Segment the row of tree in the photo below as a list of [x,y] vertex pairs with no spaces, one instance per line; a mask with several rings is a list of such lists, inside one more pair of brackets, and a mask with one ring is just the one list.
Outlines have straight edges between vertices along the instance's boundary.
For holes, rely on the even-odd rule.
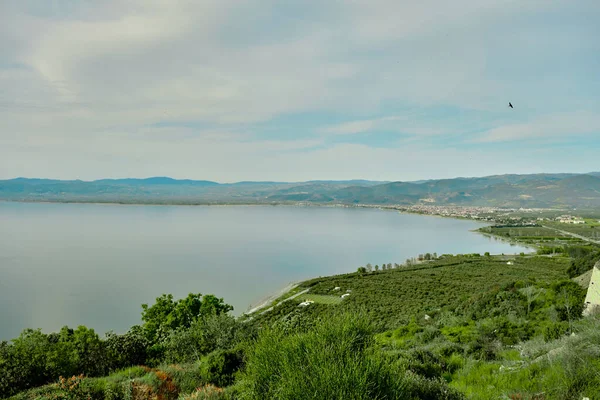
[[380,268],[378,264],[374,266],[370,263],[369,263],[364,266],[358,267],[357,272],[360,273],[367,273],[376,272],[380,270],[386,270],[397,269],[403,267],[408,267],[413,265],[418,262],[434,260],[438,259],[437,253],[426,253],[424,254],[420,254],[416,257],[410,258],[405,261],[404,264],[393,263],[382,263]]

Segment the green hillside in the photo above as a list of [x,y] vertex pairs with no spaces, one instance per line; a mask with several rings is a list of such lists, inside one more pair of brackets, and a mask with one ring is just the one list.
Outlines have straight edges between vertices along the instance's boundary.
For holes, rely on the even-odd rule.
[[143,306],[142,323],[125,334],[102,338],[85,327],[48,334],[27,329],[15,341],[0,343],[0,365],[4,372],[0,380],[0,396],[13,395],[12,400],[39,399],[348,399],[486,399],[509,398],[577,399],[600,396],[600,379],[597,374],[600,343],[600,319],[594,316],[581,320],[585,290],[567,278],[567,269],[574,260],[568,257],[448,255],[414,266],[361,268],[355,273],[313,279],[302,283],[275,303],[274,308],[237,319],[228,315],[229,306],[214,296],[191,295],[179,301],[163,294],[153,305]]

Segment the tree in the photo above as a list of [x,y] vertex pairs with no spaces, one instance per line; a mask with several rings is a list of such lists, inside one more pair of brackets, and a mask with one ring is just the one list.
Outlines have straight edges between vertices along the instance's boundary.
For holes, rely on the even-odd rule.
[[379,265],[375,265],[375,271],[379,271]]
[[94,330],[80,325],[73,333],[73,342],[77,356],[77,372],[92,376],[98,376],[103,375],[108,372],[109,366],[105,354],[105,348],[104,344]]
[[372,272],[373,268],[371,264],[369,262],[366,266],[367,273],[368,271],[369,273]]
[[397,263],[394,263],[394,268],[398,268],[401,266]]
[[357,273],[360,274],[365,274],[367,271],[367,269],[363,266],[359,267],[358,266]]
[[572,325],[573,319],[580,319],[585,306],[584,302],[586,291],[580,287],[577,283],[569,280],[563,280],[552,285],[553,295],[554,293],[554,302],[555,308],[558,313],[560,320],[569,322],[569,332],[572,332]]
[[178,328],[187,328],[200,317],[205,318],[212,315],[219,315],[233,310],[233,307],[223,302],[223,298],[218,298],[213,295],[204,295],[191,293],[185,298],[174,302],[172,294],[164,294],[160,297],[156,298],[156,303],[150,307],[146,304],[142,304],[142,319],[144,323],[143,327],[147,338],[153,343],[162,338],[168,336],[170,332]]
[[390,263],[387,264],[387,269],[390,270],[388,269],[392,269],[392,264]]
[[532,305],[537,298],[540,294],[542,290],[538,290],[535,286],[530,284],[525,288],[523,290],[527,300],[527,314],[528,316],[531,311]]
[[135,325],[128,332],[122,335],[118,335],[111,332],[106,333],[107,338],[105,342],[107,354],[110,361],[110,369],[114,370],[132,366],[146,364],[146,357],[147,359],[146,349],[148,346],[148,342],[140,325]]

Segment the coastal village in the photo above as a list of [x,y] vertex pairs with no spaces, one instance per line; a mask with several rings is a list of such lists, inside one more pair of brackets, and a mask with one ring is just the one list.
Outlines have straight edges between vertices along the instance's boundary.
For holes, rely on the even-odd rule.
[[[565,212],[565,210],[538,208],[512,208],[490,207],[464,206],[445,206],[419,205],[410,206],[396,205],[383,206],[379,205],[360,205],[356,207],[365,207],[394,210],[402,212],[445,217],[456,218],[470,219],[499,224],[517,224],[521,226],[535,226],[540,222],[558,222],[568,224],[586,224],[586,220],[578,216],[567,214],[557,215]],[[600,223],[600,219],[596,222]]]

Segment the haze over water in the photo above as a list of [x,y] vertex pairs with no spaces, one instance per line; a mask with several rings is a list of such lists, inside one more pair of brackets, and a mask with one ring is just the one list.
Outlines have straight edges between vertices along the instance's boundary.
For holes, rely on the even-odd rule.
[[234,306],[236,315],[246,311],[250,305],[292,282],[308,278],[355,271],[357,267],[366,264],[399,263],[420,253],[517,253],[526,249],[469,232],[482,225],[476,222],[403,214],[382,210],[314,207],[232,206],[127,206],[113,205],[0,203],[0,340],[16,337],[25,328],[42,328],[45,332],[54,331],[65,325],[87,325],[102,335],[109,330],[121,333],[140,321],[141,303],[151,303],[163,293],[171,293],[178,299],[190,293],[215,294]]

